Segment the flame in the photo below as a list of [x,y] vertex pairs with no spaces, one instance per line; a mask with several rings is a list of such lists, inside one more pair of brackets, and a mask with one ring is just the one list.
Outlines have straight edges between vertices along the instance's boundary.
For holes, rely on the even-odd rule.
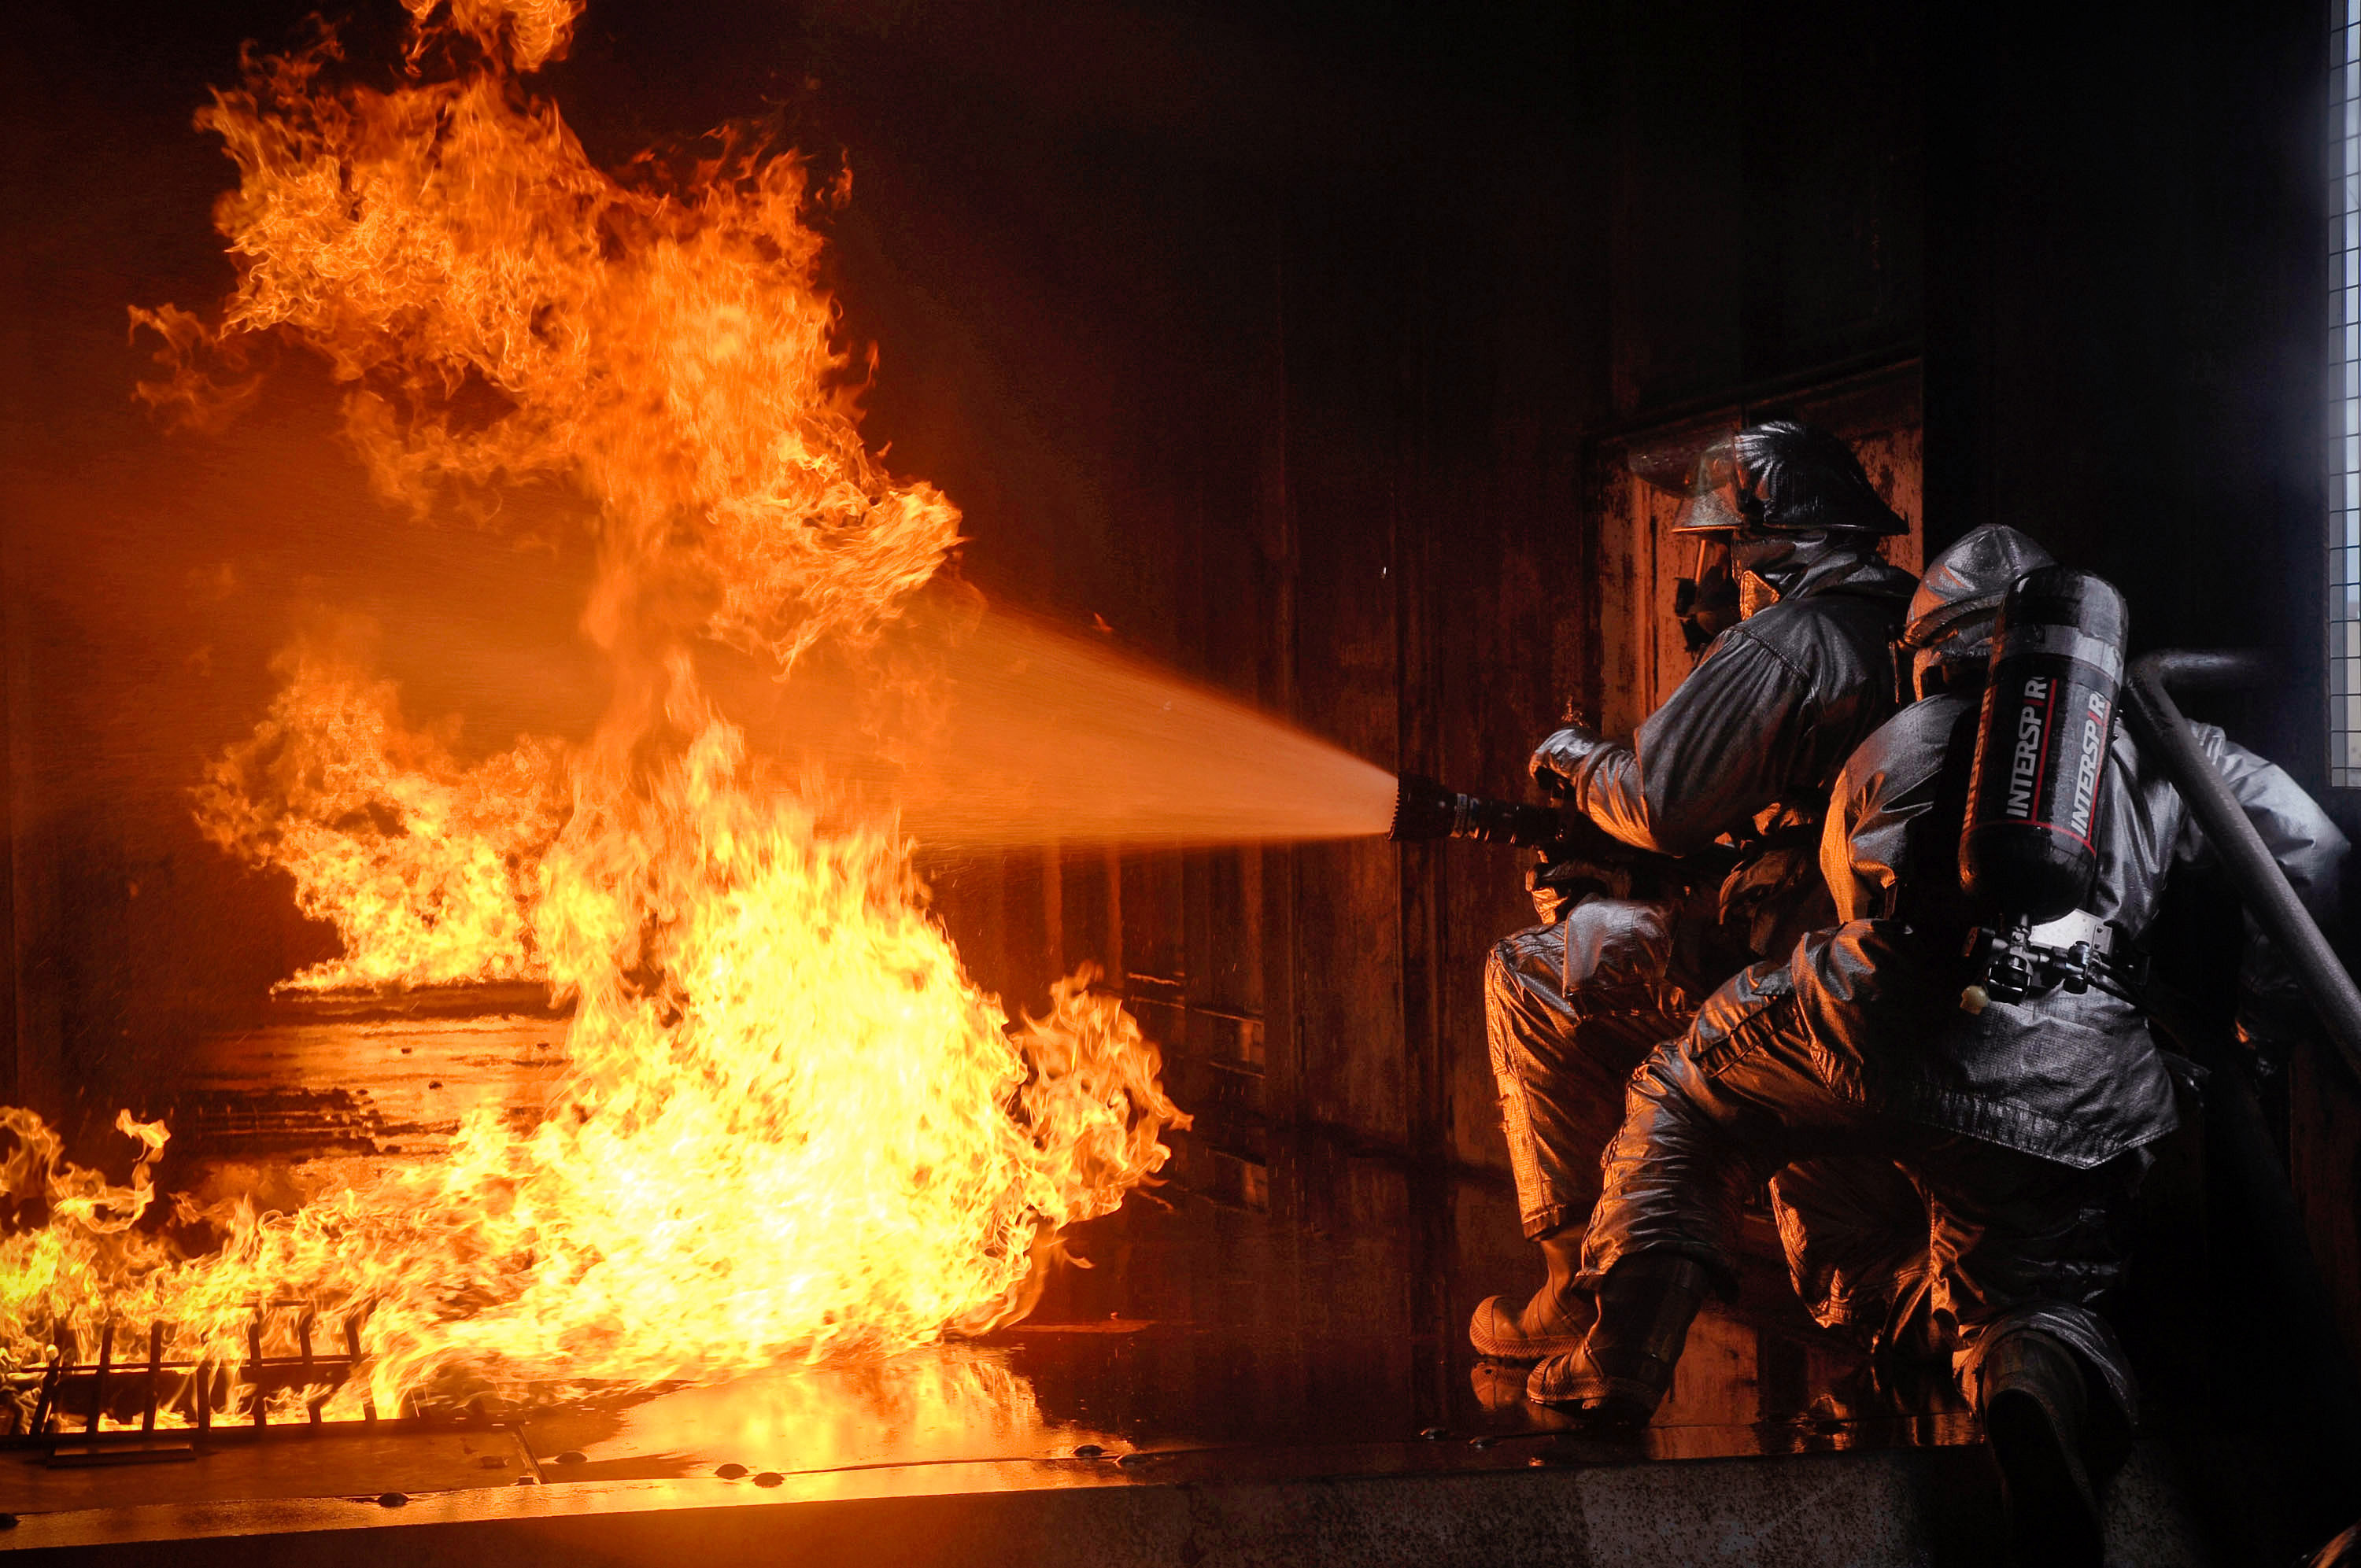
[[537,865],[562,822],[563,748],[528,737],[508,751],[467,767],[451,754],[456,724],[416,731],[404,727],[395,684],[373,677],[335,651],[306,640],[282,653],[273,665],[284,683],[253,735],[214,762],[196,794],[197,820],[210,840],[252,862],[290,872],[302,912],[335,925],[346,952],[280,982],[285,990],[375,989],[544,978],[531,931]]
[[[787,662],[824,636],[871,631],[935,573],[958,537],[958,510],[932,486],[892,481],[859,435],[861,375],[837,340],[838,308],[815,279],[823,242],[806,219],[813,199],[807,165],[746,131],[726,132],[685,170],[645,155],[617,178],[594,167],[551,103],[530,96],[497,54],[389,92],[334,80],[340,55],[334,35],[295,56],[250,58],[242,88],[218,92],[197,123],[221,137],[242,178],[215,214],[241,275],[215,328],[172,306],[131,314],[163,335],[166,377],[141,389],[149,402],[199,415],[218,405],[265,340],[290,340],[321,356],[344,391],[346,431],[383,493],[420,507],[479,504],[486,487],[558,479],[597,505],[606,567],[586,624],[603,646],[666,641],[695,629]],[[526,68],[577,7],[539,0],[462,0],[455,26],[488,48],[508,38]],[[414,61],[450,49],[455,33],[415,2]],[[842,200],[843,181],[818,199]]]
[[[596,734],[578,747],[535,740],[470,765],[447,729],[405,728],[394,687],[331,651],[300,644],[279,665],[286,685],[254,734],[220,757],[196,795],[200,822],[218,844],[293,875],[300,906],[337,924],[346,953],[289,984],[392,986],[540,975],[572,1006],[571,1075],[543,1120],[521,1128],[482,1105],[434,1158],[336,1178],[291,1212],[180,1202],[173,1227],[138,1226],[163,1129],[123,1122],[147,1152],[127,1189],[63,1161],[53,1134],[23,1111],[4,1113],[9,1206],[48,1220],[0,1236],[0,1374],[34,1365],[50,1335],[113,1321],[171,1323],[170,1354],[237,1364],[260,1304],[365,1316],[365,1365],[330,1413],[485,1391],[522,1398],[581,1385],[710,1379],[779,1362],[891,1351],[1021,1314],[1061,1228],[1113,1209],[1167,1157],[1159,1135],[1182,1119],[1158,1082],[1159,1054],[1087,969],[1053,987],[1049,1013],[1013,1029],[934,920],[893,820],[851,811],[817,783],[779,778],[699,684],[697,646],[715,640],[769,658],[784,678],[818,641],[864,649],[958,542],[959,513],[938,490],[887,476],[860,439],[858,374],[817,275],[816,194],[799,159],[738,134],[686,170],[646,157],[616,176],[598,170],[522,74],[561,53],[578,7],[549,0],[407,0],[413,28],[401,82],[386,90],[356,81],[330,35],[290,57],[260,57],[199,116],[237,163],[241,183],[216,209],[240,278],[216,322],[166,305],[133,317],[163,338],[148,400],[202,421],[251,396],[268,340],[319,356],[342,388],[347,433],[380,489],[421,510],[489,516],[517,486],[563,484],[582,498],[600,551],[583,629],[609,655],[617,696]],[[266,1313],[266,1354],[292,1331]]]

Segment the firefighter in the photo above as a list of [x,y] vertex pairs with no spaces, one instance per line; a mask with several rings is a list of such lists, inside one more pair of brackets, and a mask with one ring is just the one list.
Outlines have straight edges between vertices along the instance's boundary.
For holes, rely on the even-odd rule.
[[[1642,849],[1686,857],[1720,839],[1737,846],[1736,866],[1722,879],[1679,898],[1568,897],[1572,868],[1544,864],[1528,879],[1542,922],[1497,944],[1485,976],[1488,1039],[1524,1230],[1543,1253],[1545,1282],[1523,1305],[1495,1296],[1476,1309],[1469,1338],[1482,1355],[1531,1362],[1579,1343],[1570,1292],[1583,1223],[1596,1193],[1598,1151],[1617,1123],[1625,1079],[1653,1046],[1681,1032],[1700,996],[1753,958],[1782,951],[1830,917],[1817,864],[1819,815],[1842,760],[1895,708],[1892,650],[1914,579],[1879,558],[1879,539],[1905,531],[1845,443],[1819,430],[1783,421],[1755,424],[1708,447],[1697,463],[1675,534],[1726,549],[1728,565],[1676,606],[1702,659],[1625,746],[1575,724],[1547,737],[1531,758],[1535,780],[1616,838]],[[1716,576],[1732,588],[1726,598],[1710,591]]]
[[[1767,1176],[1795,1284],[1822,1322],[1858,1330],[1896,1357],[1946,1356],[1999,1455],[2021,1556],[2097,1564],[2101,1551],[2094,1477],[2124,1450],[2136,1402],[2130,1369],[2097,1304],[2125,1269],[2132,1199],[2154,1143],[2177,1124],[2172,1080],[2137,1008],[2101,989],[2036,991],[2018,1003],[1985,1000],[1965,939],[1976,924],[1959,872],[1966,795],[1993,620],[2008,585],[2048,557],[2013,529],[1971,532],[1927,572],[1905,631],[1922,698],[1880,729],[1844,766],[1829,811],[1821,857],[1839,924],[1735,976],[1706,1001],[1686,1034],[1658,1047],[1632,1079],[1577,1276],[1597,1310],[1580,1346],[1533,1368],[1528,1396],[1609,1420],[1646,1420],[1666,1392],[1690,1321],[1707,1293],[1734,1287],[1730,1237],[1741,1195]],[[2163,774],[2118,730],[2110,740],[2094,836],[2099,870],[2073,934],[2121,954],[2150,927],[2175,868],[2205,856],[2205,842]],[[2204,725],[2193,729],[2306,905],[2326,916],[2347,845],[2320,807],[2280,770]],[[2265,1058],[2305,1028],[2304,1002],[2268,945],[2250,936],[2242,964],[2239,1034]]]

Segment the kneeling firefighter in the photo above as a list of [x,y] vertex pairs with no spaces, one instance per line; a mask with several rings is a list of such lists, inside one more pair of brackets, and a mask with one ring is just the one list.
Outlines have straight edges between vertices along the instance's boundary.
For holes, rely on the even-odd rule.
[[1878,558],[1879,538],[1905,531],[1840,439],[1798,423],[1773,422],[1752,425],[1703,453],[1675,532],[1706,545],[1725,544],[1742,620],[1718,627],[1711,596],[1677,606],[1703,658],[1626,747],[1576,725],[1549,735],[1531,759],[1542,786],[1623,844],[1673,857],[1691,856],[1723,839],[1736,846],[1736,867],[1684,895],[1567,898],[1583,869],[1547,861],[1529,880],[1543,923],[1502,940],[1489,956],[1486,981],[1487,1034],[1525,1234],[1543,1249],[1547,1280],[1522,1307],[1498,1296],[1477,1307],[1469,1332],[1477,1352],[1522,1362],[1574,1348],[1580,1330],[1568,1293],[1597,1182],[1598,1151],[1617,1123],[1625,1080],[1651,1047],[1683,1029],[1698,999],[1730,972],[1831,919],[1817,864],[1819,816],[1842,760],[1897,706],[1892,649],[1914,579]]
[[[2001,1457],[2016,1548],[2028,1561],[2100,1562],[2095,1474],[2122,1451],[2136,1401],[2130,1369],[2096,1303],[2125,1272],[2132,1198],[2153,1142],[2177,1124],[2173,1084],[2142,1014],[2124,993],[2174,871],[2210,851],[2162,768],[2112,724],[2124,630],[2122,600],[2098,579],[2058,568],[2024,535],[1994,526],[1973,532],[1927,570],[1906,630],[1922,698],[1885,724],[1845,765],[1830,807],[1821,857],[1839,924],[1732,978],[1634,1075],[1580,1263],[1597,1314],[1580,1347],[1534,1368],[1528,1394],[1609,1419],[1645,1420],[1661,1399],[1701,1298],[1733,1287],[1732,1236],[1741,1194],[1768,1176],[1795,1285],[1823,1323],[1855,1330],[1894,1356],[1946,1355]],[[2306,905],[2326,915],[2347,843],[2318,806],[2280,770],[2202,725],[2191,729]],[[2240,1033],[2260,1051],[2305,1029],[2307,1004],[2252,927],[2241,970]]]

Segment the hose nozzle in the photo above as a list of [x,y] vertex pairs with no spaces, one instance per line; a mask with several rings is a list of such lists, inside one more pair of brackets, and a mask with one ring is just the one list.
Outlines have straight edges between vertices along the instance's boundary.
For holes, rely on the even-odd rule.
[[1399,776],[1397,800],[1388,838],[1401,843],[1453,839],[1536,847],[1557,841],[1563,832],[1561,815],[1555,807],[1508,802],[1451,791],[1433,780],[1406,773]]

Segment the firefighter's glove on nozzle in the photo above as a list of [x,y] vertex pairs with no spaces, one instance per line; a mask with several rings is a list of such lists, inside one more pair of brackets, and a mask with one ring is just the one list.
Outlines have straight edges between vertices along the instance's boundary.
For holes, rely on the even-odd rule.
[[1596,872],[1575,862],[1554,861],[1547,848],[1537,850],[1535,863],[1526,873],[1525,883],[1541,924],[1554,926],[1585,893],[1596,891]]
[[1565,799],[1576,770],[1585,760],[1608,743],[1587,727],[1576,724],[1563,728],[1551,734],[1534,750],[1528,767],[1535,783],[1553,798]]

